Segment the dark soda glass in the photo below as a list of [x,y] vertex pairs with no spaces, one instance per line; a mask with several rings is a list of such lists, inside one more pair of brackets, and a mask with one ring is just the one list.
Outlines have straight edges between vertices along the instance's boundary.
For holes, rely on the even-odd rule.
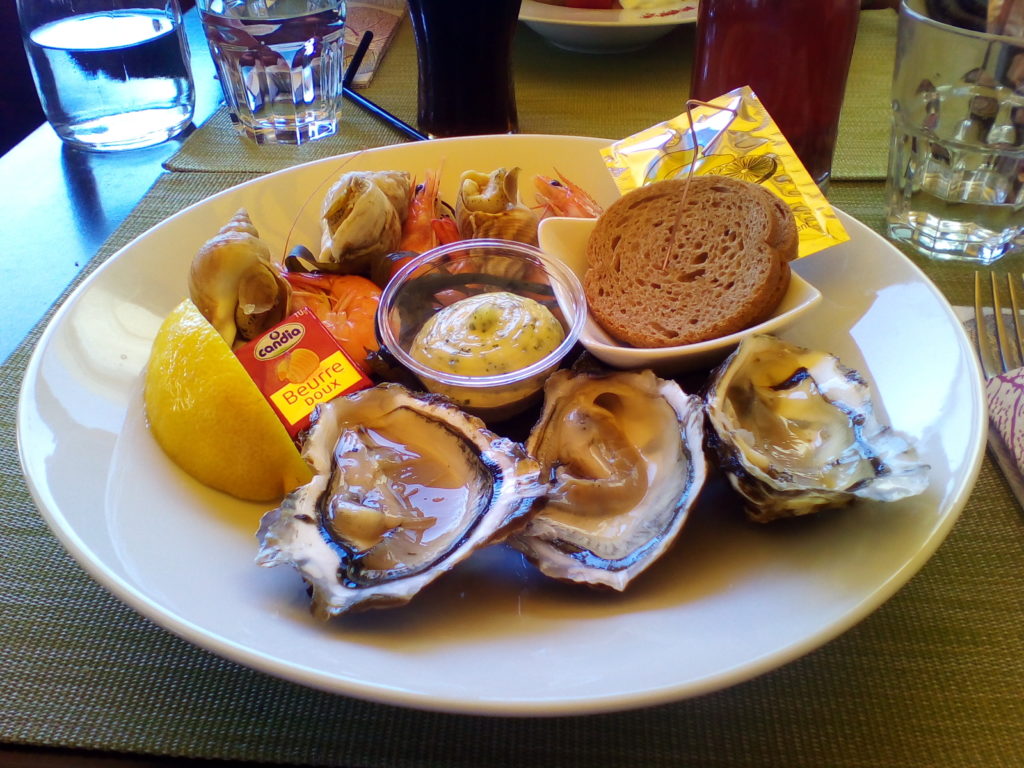
[[518,127],[512,67],[512,44],[518,19],[521,0],[407,0],[416,43],[419,68],[418,123],[419,129],[432,137],[506,133],[515,132]]
[[860,2],[856,0],[700,0],[690,97],[706,101],[745,84],[753,89],[814,180],[822,185],[829,177],[848,70],[855,41]]

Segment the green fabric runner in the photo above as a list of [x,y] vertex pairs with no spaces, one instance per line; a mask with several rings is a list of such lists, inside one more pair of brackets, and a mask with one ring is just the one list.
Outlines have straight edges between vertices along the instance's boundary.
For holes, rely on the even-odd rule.
[[[689,89],[694,25],[683,25],[649,47],[627,55],[582,55],[554,48],[523,24],[517,31],[514,56],[520,129],[524,133],[594,136],[617,139],[683,113]],[[889,126],[889,94],[895,48],[895,14],[889,11],[863,12],[849,78],[834,166],[834,179],[880,179],[885,177]],[[269,172],[303,162],[359,149],[406,141],[404,135],[346,101],[338,135],[300,146],[258,146],[235,135],[224,109],[199,129],[165,165],[172,170],[247,172]],[[416,58],[411,26],[406,18],[365,95],[409,124],[416,123]]]

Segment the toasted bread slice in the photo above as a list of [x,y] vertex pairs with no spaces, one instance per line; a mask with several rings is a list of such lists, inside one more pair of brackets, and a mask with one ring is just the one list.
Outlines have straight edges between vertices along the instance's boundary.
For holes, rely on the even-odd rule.
[[620,340],[637,347],[662,347],[688,344],[727,335],[763,321],[772,314],[787,291],[790,273],[788,261],[796,257],[798,238],[793,214],[782,200],[759,185],[727,177],[699,176],[690,179],[655,182],[628,193],[609,207],[596,224],[587,244],[588,267],[583,281],[591,313],[606,330]]

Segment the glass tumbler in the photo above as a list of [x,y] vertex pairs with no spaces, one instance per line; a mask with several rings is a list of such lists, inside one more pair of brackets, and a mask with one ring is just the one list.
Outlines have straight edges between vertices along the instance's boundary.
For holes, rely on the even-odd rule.
[[157,144],[181,132],[191,121],[194,108],[194,88],[189,63],[189,53],[177,0],[17,0],[22,37],[44,113],[57,134],[70,145],[100,151],[139,148]]
[[935,258],[989,264],[1024,246],[1024,40],[972,31],[938,22],[926,16],[924,1],[904,0],[900,9],[896,62],[892,93],[893,123],[887,180],[887,225],[890,238],[908,243],[922,254]]
[[260,144],[298,144],[333,135],[337,132],[339,106],[342,94],[344,28],[346,19],[346,0],[279,0],[272,4],[264,0],[197,0],[212,59],[216,66],[232,121],[240,135]]

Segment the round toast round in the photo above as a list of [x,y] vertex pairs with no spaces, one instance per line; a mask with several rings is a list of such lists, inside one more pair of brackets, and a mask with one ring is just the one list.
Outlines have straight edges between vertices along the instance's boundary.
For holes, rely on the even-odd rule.
[[783,200],[759,185],[721,176],[697,176],[690,179],[655,182],[632,191],[613,203],[600,217],[588,241],[584,286],[591,314],[614,337],[635,347],[664,347],[696,343],[737,332],[768,319],[781,301],[789,285],[789,261],[796,257],[798,240],[794,216]]

